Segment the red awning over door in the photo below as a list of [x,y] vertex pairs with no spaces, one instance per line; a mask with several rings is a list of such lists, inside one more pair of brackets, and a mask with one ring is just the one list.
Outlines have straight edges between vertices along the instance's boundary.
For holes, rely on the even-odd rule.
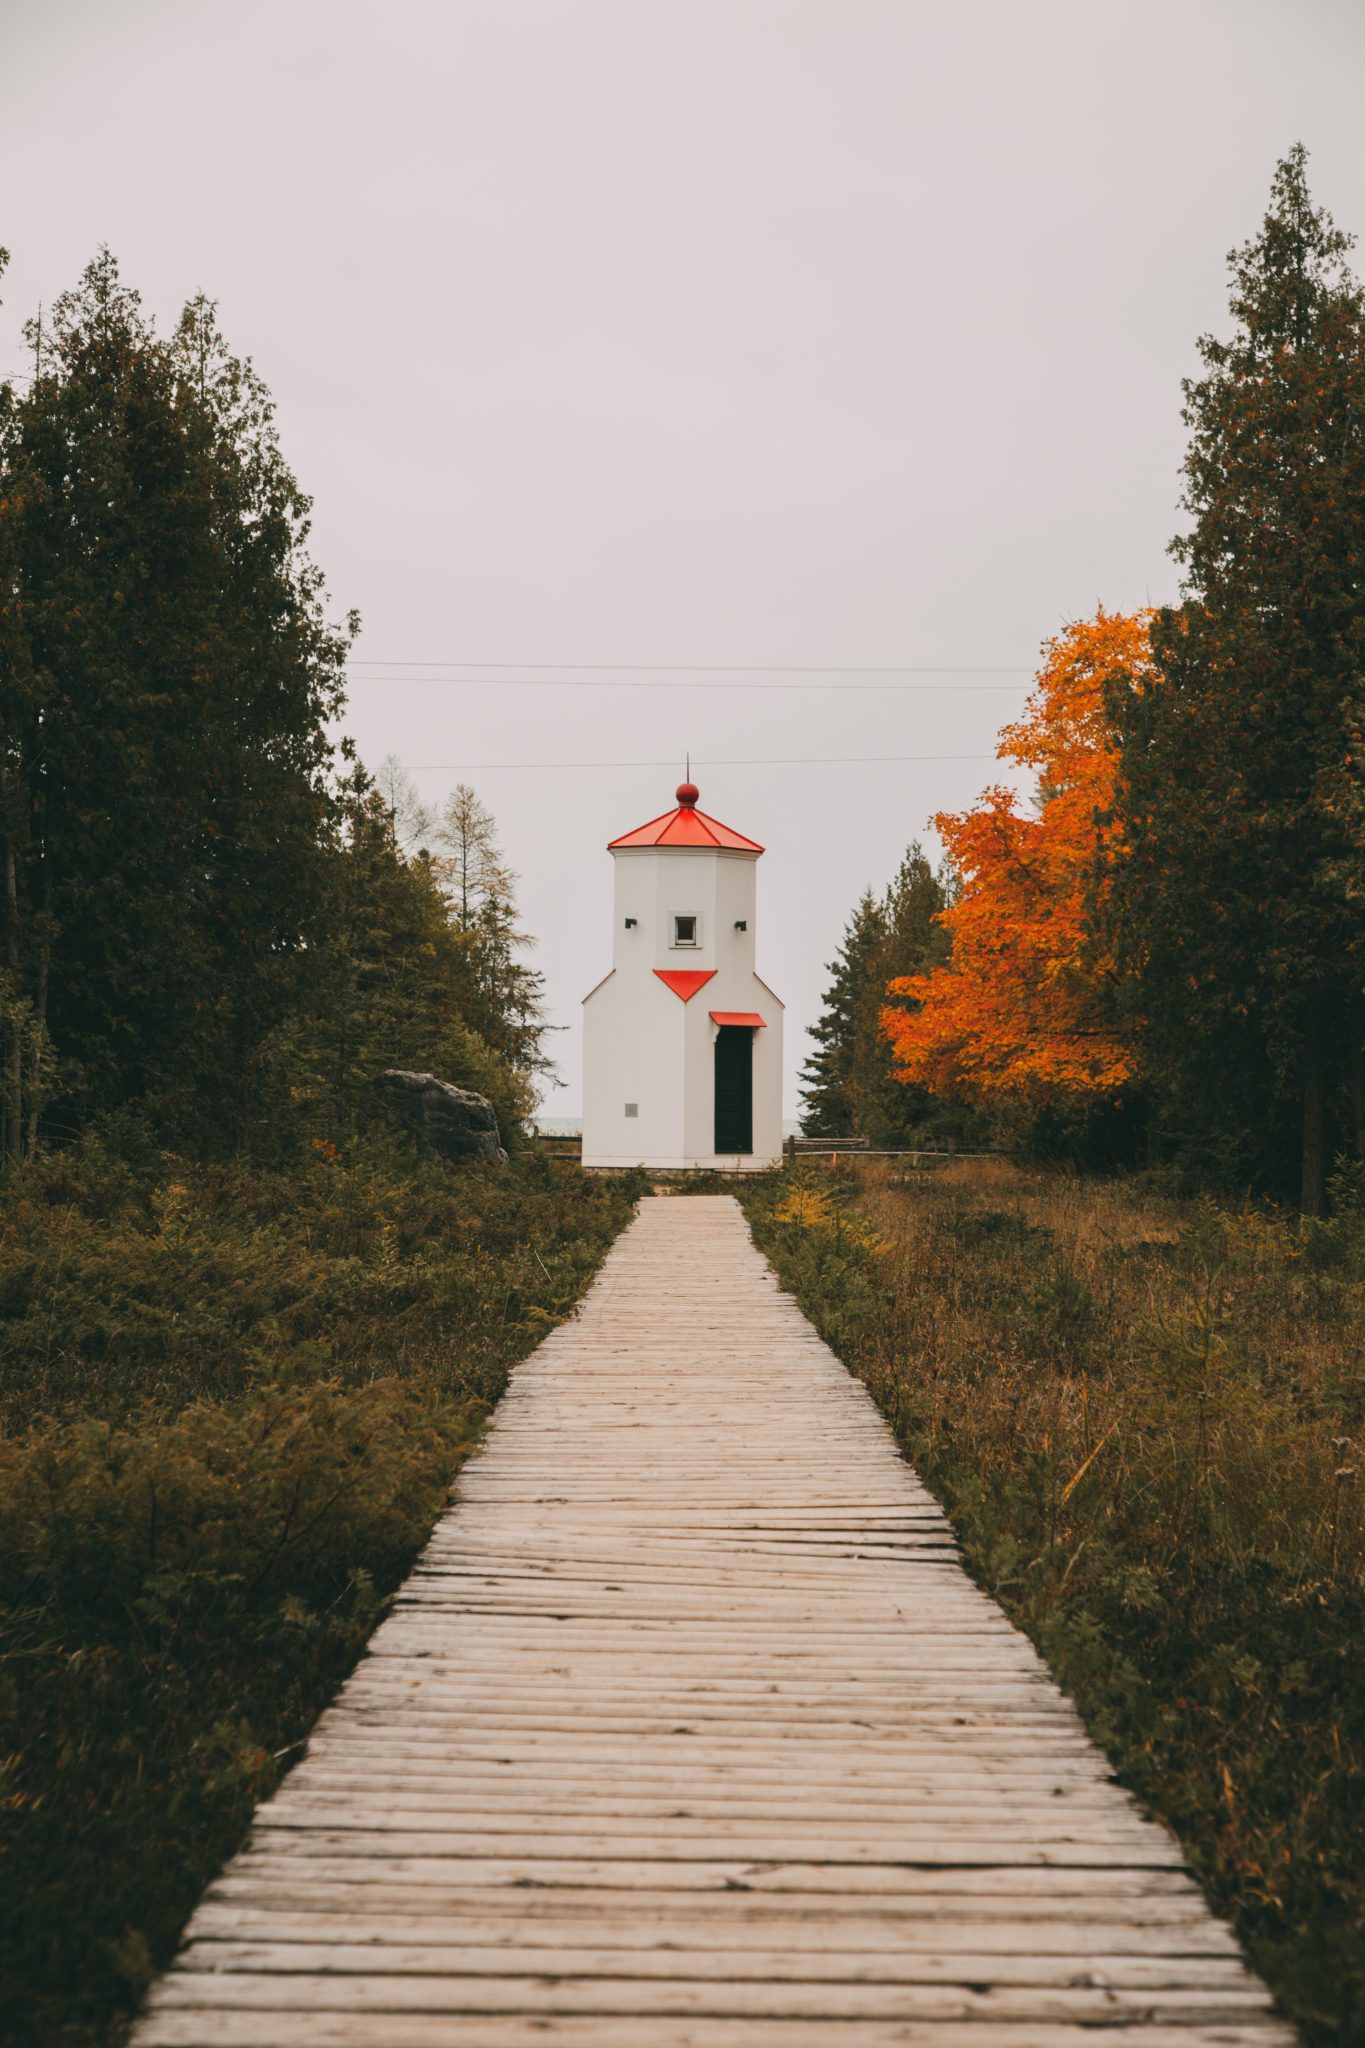
[[727,1012],[714,1010],[709,1013],[712,1020],[719,1026],[758,1028],[766,1028],[765,1021],[757,1012]]

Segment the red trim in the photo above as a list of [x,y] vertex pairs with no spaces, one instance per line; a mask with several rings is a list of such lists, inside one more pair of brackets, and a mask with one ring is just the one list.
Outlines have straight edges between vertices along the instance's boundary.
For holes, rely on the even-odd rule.
[[714,976],[716,970],[663,970],[656,968],[652,971],[667,987],[685,1003]]
[[764,847],[690,806],[681,806],[610,842],[608,850],[652,846],[701,847],[761,854]]
[[721,1026],[756,1028],[765,1028],[765,1020],[757,1012],[733,1012],[713,1010],[709,1013],[712,1021]]

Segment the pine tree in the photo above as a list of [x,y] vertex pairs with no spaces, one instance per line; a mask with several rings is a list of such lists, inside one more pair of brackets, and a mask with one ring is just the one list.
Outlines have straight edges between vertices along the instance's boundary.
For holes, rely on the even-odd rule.
[[395,761],[373,782],[359,767],[337,782],[329,726],[342,706],[345,654],[356,624],[328,625],[320,576],[306,555],[309,506],[280,456],[270,397],[252,370],[228,352],[207,301],[193,301],[168,339],[159,337],[105,251],[31,336],[38,373],[22,398],[0,386],[0,1144],[11,1158],[32,1145],[55,1080],[52,1127],[64,1131],[103,1111],[136,1104],[173,1143],[280,1147],[308,1134],[345,1139],[362,1119],[373,1073],[392,1064],[424,1067],[492,1097],[505,1129],[529,1113],[543,1057],[542,979],[522,961],[512,874],[499,854],[492,820],[471,791],[459,790],[441,821],[426,811]]
[[826,969],[831,977],[820,1020],[809,1029],[817,1048],[801,1069],[802,1130],[811,1136],[844,1136],[854,1134],[856,1123],[851,1085],[859,1036],[859,1020],[866,1007],[868,989],[874,986],[874,963],[885,943],[886,929],[883,909],[870,889],[865,891],[847,924],[839,953]]
[[396,845],[405,857],[425,848],[430,849],[437,822],[435,813],[421,798],[403,766],[391,753],[382,761],[374,779],[374,786],[391,818]]
[[[22,636],[14,631],[13,610],[19,575],[18,519],[11,477],[0,469],[0,833],[2,837],[3,943],[0,953],[0,1159],[18,1161],[51,1082],[51,1057],[43,1022],[47,987],[46,959],[50,941],[50,904],[43,889],[37,906],[28,902],[27,878],[32,855],[35,822],[29,771],[36,721],[35,681]],[[9,449],[15,438],[19,402],[12,381],[0,380],[0,450]],[[0,278],[9,265],[9,251],[0,247]],[[40,974],[36,956],[41,952],[45,964]],[[7,482],[12,492],[7,502],[2,495]]]
[[894,982],[927,973],[947,959],[950,941],[939,919],[950,901],[952,885],[949,869],[936,873],[916,841],[907,852],[882,901],[885,938],[873,960],[870,981],[858,1011],[852,1089],[858,1128],[876,1144],[896,1144],[913,1136],[932,1110],[930,1093],[898,1077],[885,1025],[886,1010],[906,1006],[908,999],[890,993]]
[[460,783],[442,808],[434,836],[444,855],[439,862],[455,930],[463,942],[462,1009],[467,1022],[499,1057],[528,1079],[554,1071],[545,1049],[544,978],[519,956],[534,943],[519,927],[515,898],[516,876],[502,856],[492,815],[471,787]]
[[348,632],[327,625],[321,582],[306,553],[309,506],[280,456],[269,397],[256,375],[226,349],[206,301],[193,302],[168,340],[158,337],[105,251],[31,336],[38,371],[24,396],[0,410],[0,719],[3,723],[3,824],[8,875],[7,1002],[22,1007],[31,1069],[6,1087],[8,1134],[32,1129],[32,1110],[48,1081],[32,1072],[49,1034],[60,1062],[57,1116],[65,1124],[132,1100],[151,1106],[164,1128],[234,1142],[253,1113],[255,1055],[293,1003],[323,880],[333,748],[326,727],[341,705]]
[[1125,841],[1112,878],[1117,937],[1151,1073],[1167,1104],[1167,1123],[1222,1160],[1225,1171],[1284,1186],[1297,1158],[1301,1207],[1321,1213],[1333,1136],[1344,1137],[1350,1077],[1365,1042],[1365,919],[1361,919],[1359,801],[1364,764],[1351,739],[1365,668],[1365,301],[1344,259],[1351,242],[1311,200],[1299,146],[1278,167],[1261,233],[1231,256],[1233,336],[1201,339],[1204,374],[1184,387],[1190,433],[1183,498],[1194,524],[1172,547],[1185,572],[1183,605],[1159,614],[1151,638],[1160,676],[1149,688],[1112,687],[1109,704],[1122,751],[1117,801]]
[[937,919],[949,900],[947,876],[935,874],[917,842],[909,848],[896,875],[881,899],[866,890],[849,921],[838,956],[828,967],[831,978],[820,1021],[810,1029],[818,1049],[802,1067],[803,1130],[809,1135],[858,1135],[883,1144],[896,1143],[911,1133],[930,1107],[927,1094],[896,1079],[883,1023],[890,982],[900,977],[924,973],[946,956],[947,939]]
[[402,846],[392,806],[393,777],[380,788],[358,767],[345,780],[339,795],[339,826],[328,854],[328,871],[312,954],[315,972],[267,1048],[278,1141],[288,1147],[302,1135],[347,1144],[372,1111],[371,1085],[377,1073],[390,1066],[431,1073],[491,1098],[506,1142],[534,1104],[525,1080],[468,1023],[460,996],[468,949],[451,916],[440,865],[425,848]]

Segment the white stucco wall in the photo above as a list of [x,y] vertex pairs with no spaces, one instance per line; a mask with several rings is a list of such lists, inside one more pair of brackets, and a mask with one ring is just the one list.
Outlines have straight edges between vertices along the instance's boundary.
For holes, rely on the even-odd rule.
[[[681,1158],[684,1148],[684,1100],[682,1088],[665,1085],[669,1076],[681,1073],[685,1059],[685,1005],[650,972],[643,978],[629,970],[615,973],[592,993],[585,1006],[583,1155],[585,1163],[618,1164]],[[635,1103],[638,1115],[628,1118],[625,1105]]]

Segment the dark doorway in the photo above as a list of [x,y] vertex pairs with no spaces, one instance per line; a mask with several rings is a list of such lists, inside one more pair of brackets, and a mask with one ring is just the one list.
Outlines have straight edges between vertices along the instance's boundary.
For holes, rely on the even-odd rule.
[[754,1029],[747,1026],[721,1025],[715,1045],[715,1091],[714,1149],[717,1154],[749,1154],[752,1150],[752,1110],[753,1090],[752,1061]]

